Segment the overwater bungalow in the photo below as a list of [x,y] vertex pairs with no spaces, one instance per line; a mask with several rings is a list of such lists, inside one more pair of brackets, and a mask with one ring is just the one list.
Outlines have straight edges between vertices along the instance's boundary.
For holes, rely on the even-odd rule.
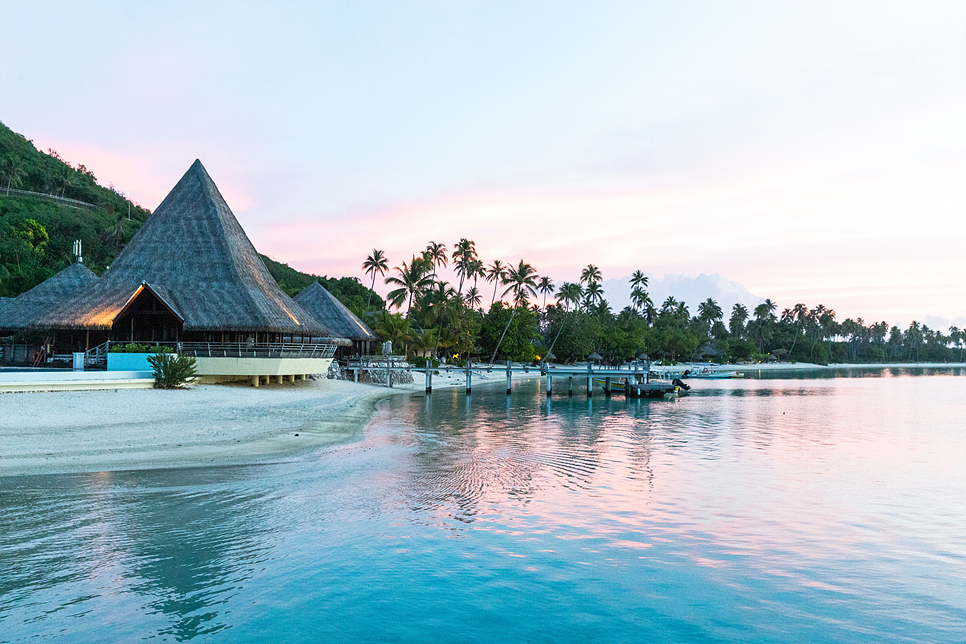
[[72,337],[70,350],[93,352],[88,361],[96,362],[109,351],[109,343],[165,343],[198,359],[198,371],[209,381],[249,377],[256,386],[260,376],[291,376],[325,372],[337,345],[346,343],[280,289],[200,161],[196,161],[101,277],[75,296],[49,309],[31,321],[30,327],[56,334],[56,343],[65,349],[64,336]]
[[297,294],[294,299],[313,315],[336,335],[351,340],[351,346],[341,346],[337,351],[337,358],[371,354],[379,340],[375,333],[322,285],[317,280]]

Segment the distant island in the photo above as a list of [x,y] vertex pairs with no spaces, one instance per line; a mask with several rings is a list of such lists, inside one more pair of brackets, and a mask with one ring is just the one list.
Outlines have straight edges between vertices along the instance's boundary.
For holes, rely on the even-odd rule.
[[[640,269],[631,277],[631,305],[615,313],[603,296],[601,269],[592,264],[583,269],[580,281],[557,285],[524,260],[482,262],[471,239],[458,240],[449,253],[445,243],[431,241],[407,260],[390,262],[385,253],[375,248],[360,265],[369,279],[368,285],[353,277],[332,278],[304,273],[262,255],[262,260],[283,291],[292,296],[318,281],[384,340],[391,340],[396,351],[419,360],[509,359],[519,361],[581,361],[589,357],[613,363],[644,358],[661,361],[858,363],[963,361],[966,356],[964,332],[953,326],[944,333],[913,321],[905,330],[881,321],[868,323],[861,319],[840,319],[836,312],[820,304],[811,307],[801,302],[780,311],[770,298],[752,309],[738,303],[727,313],[711,298],[699,304],[694,314],[672,295],[658,305],[648,295],[648,278]],[[100,275],[152,214],[113,186],[103,187],[84,165],[73,166],[54,151],[41,152],[28,140],[0,123],[0,297],[16,297],[74,263],[74,241],[81,240],[85,265]],[[459,283],[452,284],[437,278],[437,270],[453,263]],[[393,287],[386,301],[374,291],[376,278]]]

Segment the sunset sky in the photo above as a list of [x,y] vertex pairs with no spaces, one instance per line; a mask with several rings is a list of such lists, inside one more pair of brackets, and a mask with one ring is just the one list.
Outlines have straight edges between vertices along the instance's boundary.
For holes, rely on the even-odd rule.
[[174,3],[46,3],[0,1],[0,120],[44,150],[50,147],[153,210],[194,160],[200,157],[259,251],[307,272],[363,277],[360,264],[373,247],[383,249],[394,266],[435,240],[451,246],[462,236],[475,241],[482,260],[527,261],[558,283],[577,279],[581,268],[592,261],[612,280],[641,269],[650,275],[716,273],[786,307],[823,303],[846,317],[906,324],[913,320],[966,324],[966,2],[732,2]]

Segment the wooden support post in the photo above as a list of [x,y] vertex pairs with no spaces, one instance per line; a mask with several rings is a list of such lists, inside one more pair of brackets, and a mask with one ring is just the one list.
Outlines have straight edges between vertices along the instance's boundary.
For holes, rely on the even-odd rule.
[[511,364],[508,359],[506,362],[506,392],[508,395],[511,394]]
[[282,384],[283,382],[283,376],[281,375],[277,375],[277,384]]
[[260,377],[256,375],[255,376],[251,376],[251,380],[252,386],[256,388],[259,387],[259,381]]
[[360,368],[356,367],[353,371],[354,375],[354,382],[357,383],[359,382],[359,376]]
[[548,371],[546,378],[547,376],[547,383],[546,394],[549,398],[552,394],[552,377]]
[[472,388],[472,364],[470,360],[467,360],[466,367],[466,393],[470,395]]
[[592,398],[593,392],[593,376],[592,365],[588,364],[587,389],[587,396]]
[[433,371],[431,367],[427,366],[425,369],[426,382],[425,389],[426,393],[432,393],[432,373]]
[[611,377],[605,377],[604,392],[606,397],[611,397]]
[[391,362],[387,355],[386,374],[386,387],[391,389]]
[[574,378],[571,374],[568,378],[568,396],[572,397],[573,395],[573,384]]

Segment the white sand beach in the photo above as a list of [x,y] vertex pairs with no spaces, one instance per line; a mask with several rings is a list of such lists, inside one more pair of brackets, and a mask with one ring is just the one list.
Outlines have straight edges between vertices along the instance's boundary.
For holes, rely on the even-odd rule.
[[[426,382],[416,373],[414,383],[391,388],[333,380],[319,380],[258,387],[243,385],[200,385],[184,390],[158,390],[150,389],[0,394],[0,478],[4,476],[257,463],[285,459],[326,447],[360,439],[378,401],[385,396],[423,390]],[[433,378],[433,389],[464,386],[463,372],[441,373]],[[495,370],[490,374],[474,374],[474,385],[505,380],[505,373]],[[515,380],[539,377],[537,373],[513,375]]]

